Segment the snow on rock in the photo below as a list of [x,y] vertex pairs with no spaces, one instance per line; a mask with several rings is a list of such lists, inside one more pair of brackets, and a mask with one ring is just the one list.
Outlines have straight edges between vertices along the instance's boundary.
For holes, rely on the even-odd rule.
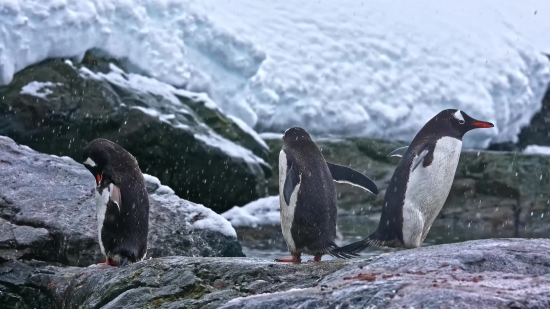
[[546,146],[532,145],[528,145],[523,151],[524,154],[546,155],[550,155],[550,147]]
[[49,57],[70,57],[79,61],[87,50],[94,49],[119,59],[136,73],[143,73],[160,81],[183,87],[190,91],[207,93],[225,112],[241,119],[249,126],[261,131],[282,132],[289,127],[299,125],[316,135],[368,136],[391,139],[410,140],[428,119],[444,108],[459,108],[476,118],[494,122],[497,128],[472,131],[464,141],[466,147],[485,147],[491,142],[515,141],[521,127],[527,125],[534,113],[540,109],[542,97],[550,80],[550,64],[541,51],[550,52],[550,2],[541,0],[463,1],[451,5],[447,1],[430,0],[404,3],[398,0],[358,2],[353,0],[296,2],[291,0],[264,2],[250,0],[230,1],[208,0],[62,0],[34,1],[13,0],[0,2],[0,17],[3,34],[0,38],[0,84],[9,83],[15,72]]
[[222,216],[230,222],[233,227],[256,227],[260,225],[276,225],[280,224],[280,215],[279,196],[270,196],[268,197],[262,198],[245,205],[241,207],[235,206],[231,209],[223,213]]
[[220,215],[208,208],[202,205],[193,203],[189,201],[182,199],[175,195],[173,190],[170,188],[161,184],[158,178],[150,175],[144,174],[145,181],[150,184],[156,187],[156,188],[150,197],[160,202],[163,207],[168,207],[177,215],[181,215],[189,219],[188,224],[194,229],[205,229],[219,232],[227,236],[236,237],[236,233],[230,222]]
[[22,94],[26,94],[41,98],[46,99],[48,95],[53,93],[52,90],[51,90],[46,87],[51,87],[60,86],[63,84],[61,83],[43,82],[33,81],[23,87],[20,93]]
[[[116,85],[133,90],[138,93],[148,93],[163,97],[174,106],[181,108],[178,112],[189,113],[185,108],[187,107],[181,103],[177,96],[188,98],[195,101],[204,100],[206,108],[219,108],[204,94],[199,94],[176,88],[170,85],[155,79],[133,73],[126,73],[111,63],[109,72],[105,73],[99,72],[95,73],[84,67],[80,67],[79,71],[82,77],[98,80],[105,80]],[[251,151],[221,136],[206,126],[202,126],[202,132],[194,132],[194,137],[199,140],[208,145],[219,149],[229,156],[242,159],[246,162],[268,165],[263,159],[257,156]],[[187,125],[176,122],[174,114],[163,114],[154,108],[138,107],[132,107],[160,120],[170,124],[177,128],[186,129],[190,129]],[[239,119],[234,118],[229,120],[233,120],[244,132],[249,134],[263,146],[268,149],[267,144],[259,137],[257,133]],[[72,64],[69,60],[65,62]]]
[[281,139],[283,135],[283,133],[267,132],[258,133],[260,134],[258,135],[264,140]]
[[264,165],[268,164],[261,158],[256,156],[249,150],[243,147],[228,140],[213,132],[208,132],[208,135],[202,134],[195,134],[194,137],[199,140],[212,147],[218,148],[229,156],[236,158],[241,158],[250,163],[256,163]]

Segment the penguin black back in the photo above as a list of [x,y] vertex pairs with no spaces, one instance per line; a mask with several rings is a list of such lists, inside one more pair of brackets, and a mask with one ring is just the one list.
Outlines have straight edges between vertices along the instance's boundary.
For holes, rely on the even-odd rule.
[[149,202],[144,178],[134,157],[122,147],[110,141],[103,139],[95,139],[86,146],[83,152],[84,165],[94,176],[96,183],[96,197],[98,216],[98,235],[102,251],[107,258],[107,264],[118,265],[139,261],[145,256],[147,248],[149,209]]
[[[305,130],[298,127],[287,129],[283,137],[283,146],[279,156],[279,189],[281,213],[281,225],[284,237],[293,258],[276,259],[280,262],[299,262],[301,253],[305,253],[315,255],[313,261],[320,261],[323,254],[331,254],[332,249],[339,248],[335,245],[337,212],[336,189],[333,181],[343,182],[358,186],[377,195],[378,189],[372,181],[362,174],[348,167],[326,162],[320,150]],[[331,255],[342,258],[349,258],[356,255],[344,253]]]
[[300,179],[300,189],[294,221],[291,230],[296,248],[308,247],[312,254],[326,252],[328,247],[333,246],[336,235],[336,220],[337,212],[336,189],[328,166],[321,152],[308,133],[301,128],[295,127],[286,131],[283,140],[283,150],[290,160],[295,163]]

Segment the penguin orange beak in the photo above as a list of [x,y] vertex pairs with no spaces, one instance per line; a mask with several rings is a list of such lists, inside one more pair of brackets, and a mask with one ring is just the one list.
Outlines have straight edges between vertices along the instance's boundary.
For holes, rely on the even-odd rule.
[[473,121],[471,125],[477,128],[491,128],[495,126],[493,124],[489,122],[477,121]]
[[96,174],[96,178],[98,185],[101,181],[101,175],[100,174]]

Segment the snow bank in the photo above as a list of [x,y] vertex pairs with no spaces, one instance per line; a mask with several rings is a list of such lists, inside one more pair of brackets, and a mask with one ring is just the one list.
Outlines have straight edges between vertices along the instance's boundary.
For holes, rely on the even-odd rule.
[[168,187],[161,184],[159,179],[150,175],[144,174],[145,181],[157,187],[156,189],[150,197],[159,201],[163,207],[168,207],[177,215],[181,215],[188,218],[188,223],[192,229],[206,229],[219,232],[228,236],[236,237],[236,233],[230,222],[210,209],[202,205],[193,203],[189,201],[182,199],[175,195],[173,190]]
[[241,207],[235,206],[221,215],[230,222],[233,227],[241,227],[245,226],[252,227],[256,227],[260,225],[276,225],[280,224],[280,215],[279,196],[270,196],[268,197],[262,198],[245,205]]
[[35,1],[12,0],[0,2],[0,18],[3,30],[0,39],[0,84],[7,84],[16,72],[29,65],[50,57],[70,57],[81,59],[85,51],[94,48],[123,61],[136,72],[196,92],[206,92],[226,112],[241,119],[249,126],[261,131],[283,132],[287,127],[299,125],[316,135],[363,135],[382,138],[410,140],[425,121],[444,108],[459,108],[477,118],[494,122],[497,128],[472,132],[465,140],[465,147],[484,147],[490,142],[515,141],[520,127],[528,124],[533,114],[540,109],[540,101],[550,79],[548,60],[539,51],[550,52],[550,1],[526,0],[481,1],[469,0],[452,2],[435,0],[408,2],[397,0],[359,2],[354,0],[310,1],[303,2],[287,1],[149,0],[55,0]]
[[524,154],[546,155],[550,155],[550,147],[546,146],[532,145],[528,145],[523,151]]
[[[464,140],[466,147],[484,147],[490,142],[515,141],[520,127],[528,124],[533,114],[540,109],[542,97],[550,79],[548,60],[540,51],[550,52],[550,1],[437,1],[357,1],[351,0],[335,1],[280,1],[260,2],[251,0],[231,1],[203,0],[195,3],[219,26],[231,30],[240,37],[248,38],[265,50],[267,57],[259,71],[247,84],[241,96],[247,100],[234,100],[252,107],[260,120],[256,125],[257,130],[282,132],[290,126],[299,125],[318,135],[364,135],[383,138],[410,140],[425,122],[443,108],[460,108],[474,117],[494,122],[498,128],[469,133]],[[234,107],[230,112],[239,113]]]

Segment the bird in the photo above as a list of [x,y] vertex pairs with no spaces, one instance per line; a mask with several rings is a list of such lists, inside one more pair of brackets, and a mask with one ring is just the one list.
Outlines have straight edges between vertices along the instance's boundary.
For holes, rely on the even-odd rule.
[[410,145],[396,149],[387,156],[401,158],[393,174],[386,192],[381,215],[377,229],[373,233],[361,240],[332,250],[331,254],[355,254],[371,246],[402,248],[410,249],[419,247],[427,236],[434,221],[441,209],[449,194],[460,157],[463,136],[469,131],[480,128],[491,128],[495,126],[491,123],[474,119],[462,110],[454,109],[447,109],[440,112],[428,121],[415,136]]
[[[319,149],[305,129],[298,127],[292,127],[285,131],[283,138],[283,146],[279,155],[279,196],[282,233],[292,257],[275,259],[279,262],[288,262],[301,263],[301,253],[315,256],[310,262],[319,262],[323,254],[330,254],[331,250],[339,247],[335,244],[336,232],[337,202],[337,195],[334,182],[348,183],[359,187],[374,194],[378,194],[378,188],[373,181],[361,173],[351,168],[327,162]],[[340,253],[331,255],[341,258],[351,258],[357,254]]]
[[129,152],[119,145],[106,139],[98,138],[90,142],[84,149],[82,156],[84,166],[93,174],[96,184],[95,193],[97,217],[97,227],[100,250],[107,260],[101,265],[122,266],[143,260],[147,253],[147,243],[149,219],[149,201],[144,178],[137,161]]

